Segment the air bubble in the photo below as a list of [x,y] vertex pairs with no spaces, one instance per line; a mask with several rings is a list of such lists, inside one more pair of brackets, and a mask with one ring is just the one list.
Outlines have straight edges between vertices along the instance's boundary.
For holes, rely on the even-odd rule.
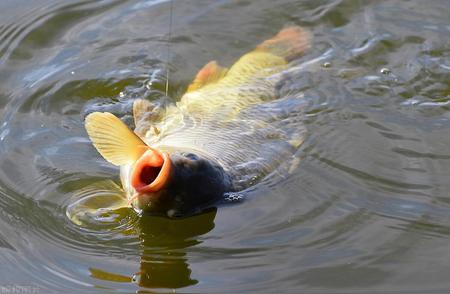
[[140,274],[134,274],[132,277],[132,281],[131,279],[132,283],[138,283],[138,275]]
[[241,194],[237,193],[229,193],[225,199],[225,201],[230,202],[239,202],[243,200],[243,196]]

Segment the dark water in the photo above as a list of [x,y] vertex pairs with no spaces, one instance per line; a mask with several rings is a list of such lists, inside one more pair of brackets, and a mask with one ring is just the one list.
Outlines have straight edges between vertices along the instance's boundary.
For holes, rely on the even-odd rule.
[[171,54],[169,60],[171,75],[170,95],[175,98],[180,96],[198,69],[213,58],[227,65],[284,26],[295,24],[309,28],[315,36],[313,48],[298,62],[317,61],[303,66],[286,85],[286,91],[303,94],[309,103],[305,120],[308,136],[300,152],[301,162],[296,172],[278,184],[258,187],[241,204],[224,206],[199,216],[178,220],[147,216],[140,218],[128,209],[88,216],[89,222],[81,226],[70,221],[66,214],[68,207],[77,199],[77,191],[94,182],[117,179],[117,170],[98,155],[88,140],[83,127],[83,115],[94,110],[110,111],[128,119],[132,99],[139,97],[156,99],[162,95],[167,58],[167,44],[170,1],[50,1],[2,0],[0,6],[0,282],[2,294],[22,287],[29,293],[128,293],[138,291],[224,293],[250,292],[331,293],[450,293],[450,249],[450,3],[446,1],[287,1],[175,1]]

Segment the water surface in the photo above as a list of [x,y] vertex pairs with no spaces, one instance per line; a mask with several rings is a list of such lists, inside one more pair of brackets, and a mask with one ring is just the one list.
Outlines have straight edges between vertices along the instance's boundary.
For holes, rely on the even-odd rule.
[[[327,293],[448,293],[450,289],[450,193],[450,11],[448,1],[315,1],[272,0],[244,1],[174,1],[174,17],[170,57],[167,53],[170,2],[161,0],[99,1],[3,0],[0,9],[0,287],[26,286],[44,293],[127,293],[139,291],[194,293],[244,293],[248,292]],[[86,215],[82,225],[70,221],[66,213],[71,204],[87,194],[78,193],[94,182],[118,181],[118,170],[103,160],[91,145],[83,128],[84,115],[95,110],[112,112],[129,122],[132,99],[139,98],[157,99],[163,96],[164,77],[168,67],[171,74],[169,96],[178,100],[198,69],[212,59],[228,66],[240,56],[287,25],[302,25],[315,35],[313,47],[298,63],[303,65],[285,81],[279,93],[304,95],[307,105],[304,122],[309,134],[299,153],[300,164],[293,174],[279,182],[258,186],[240,204],[223,206],[198,216],[177,220],[151,216],[138,217],[129,209]]]

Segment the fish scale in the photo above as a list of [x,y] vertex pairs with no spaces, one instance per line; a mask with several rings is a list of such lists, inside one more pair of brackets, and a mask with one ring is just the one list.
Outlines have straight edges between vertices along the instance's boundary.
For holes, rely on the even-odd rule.
[[[226,169],[234,173],[239,166],[254,163],[259,167],[252,172],[260,177],[264,177],[293,154],[304,139],[306,129],[302,124],[304,116],[303,111],[305,104],[302,98],[289,98],[279,99],[266,104],[262,108],[260,104],[247,108],[245,112],[241,112],[236,118],[227,122],[216,122],[208,120],[198,120],[196,124],[189,120],[184,120],[190,122],[169,135],[164,136],[158,141],[151,141],[151,145],[161,149],[172,149],[201,152],[219,162]],[[286,112],[286,106],[291,106],[291,112]],[[293,146],[290,141],[300,142]],[[298,109],[292,109],[295,105]],[[279,115],[284,111],[284,115]]]

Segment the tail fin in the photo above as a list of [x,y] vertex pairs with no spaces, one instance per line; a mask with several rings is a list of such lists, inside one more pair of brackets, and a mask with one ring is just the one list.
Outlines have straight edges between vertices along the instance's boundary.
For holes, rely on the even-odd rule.
[[304,53],[310,46],[311,40],[312,38],[310,32],[298,26],[293,26],[282,29],[277,35],[272,38],[265,41],[256,47],[256,50],[267,51],[273,54],[284,58],[289,61],[298,57]]

